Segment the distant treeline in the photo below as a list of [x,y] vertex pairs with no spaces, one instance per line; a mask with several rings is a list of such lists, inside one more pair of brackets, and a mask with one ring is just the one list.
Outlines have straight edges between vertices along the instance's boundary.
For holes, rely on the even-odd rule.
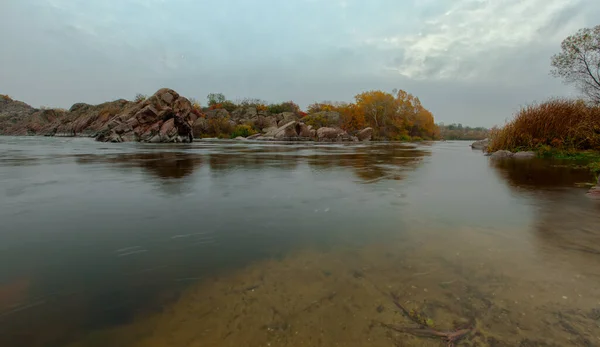
[[440,132],[440,137],[445,140],[481,140],[489,137],[490,129],[482,127],[474,127],[464,126],[461,124],[455,124],[455,123],[447,125],[440,123],[438,125]]

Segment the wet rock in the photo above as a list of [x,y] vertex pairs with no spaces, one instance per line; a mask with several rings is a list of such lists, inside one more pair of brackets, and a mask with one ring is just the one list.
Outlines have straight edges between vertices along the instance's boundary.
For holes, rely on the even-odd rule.
[[511,158],[515,155],[512,152],[504,150],[500,150],[491,154],[491,158]]
[[514,153],[513,157],[517,159],[531,159],[536,157],[537,156],[535,152],[531,151],[521,151],[523,152],[518,152]]
[[373,130],[371,127],[367,127],[359,132],[356,136],[357,137],[359,141],[370,141],[372,138]]
[[487,138],[482,140],[476,141],[472,144],[471,145],[472,148],[475,149],[483,150],[487,148],[489,144],[489,139]]
[[587,195],[591,198],[595,199],[600,200],[600,177],[599,175],[598,180],[596,186],[592,187],[588,193]]

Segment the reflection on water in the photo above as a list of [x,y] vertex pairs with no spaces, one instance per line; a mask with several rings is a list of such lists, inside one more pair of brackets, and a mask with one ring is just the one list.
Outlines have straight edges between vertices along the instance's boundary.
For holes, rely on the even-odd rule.
[[471,323],[476,329],[460,346],[591,346],[600,344],[600,266],[600,205],[586,198],[578,183],[590,181],[589,173],[542,161],[492,161],[458,141],[415,146],[395,144],[340,145],[209,142],[180,145],[101,144],[83,139],[0,138],[0,346],[394,346],[439,346],[441,341],[388,330],[378,323],[412,326],[395,308],[387,294],[394,291],[406,307],[430,319],[438,330],[448,330]]

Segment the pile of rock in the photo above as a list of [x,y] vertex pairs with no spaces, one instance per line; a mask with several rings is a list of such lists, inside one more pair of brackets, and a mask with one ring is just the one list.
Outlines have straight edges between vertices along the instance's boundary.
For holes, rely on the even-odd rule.
[[181,142],[193,142],[192,126],[198,117],[192,110],[192,106],[189,100],[170,89],[165,89],[160,90],[144,101],[137,103],[109,121],[98,133],[96,139],[103,142],[119,142],[132,141],[156,143]]
[[307,125],[302,122],[292,120],[276,128],[274,127],[267,129],[264,134],[258,134],[248,137],[249,140],[276,141],[317,141],[321,142],[370,141],[372,137],[372,129],[368,128],[364,129],[355,136],[351,136],[345,131],[338,128],[326,127],[322,127],[318,129],[314,129],[311,125]]

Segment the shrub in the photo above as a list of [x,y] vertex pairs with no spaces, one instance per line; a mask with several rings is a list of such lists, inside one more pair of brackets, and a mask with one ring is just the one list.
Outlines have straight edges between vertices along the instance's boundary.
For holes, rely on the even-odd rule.
[[13,101],[13,100],[10,96],[2,94],[0,94],[0,98],[4,99],[8,101]]
[[147,99],[147,95],[146,95],[139,93],[137,94],[136,95],[134,101],[138,103],[141,102],[145,101]]
[[285,112],[291,112],[297,114],[299,114],[301,111],[300,107],[292,101],[287,101],[289,102],[285,102],[278,104],[271,104],[267,106],[267,111],[271,113],[272,114],[277,114]]
[[207,126],[207,132],[210,136],[225,137],[229,137],[234,130],[232,125],[230,122],[228,117],[217,117],[208,119]]
[[247,137],[256,134],[257,132],[249,125],[243,124],[245,125],[237,125],[233,131],[230,136],[231,138],[235,138],[239,136],[243,137]]
[[555,99],[539,104],[534,104],[523,108],[518,112],[513,120],[500,129],[496,128],[491,131],[489,151],[506,150],[514,151],[527,150],[547,150],[546,147],[564,150],[585,150],[589,149],[600,150],[600,107],[589,105],[579,100]]
[[192,106],[192,108],[197,110],[201,112],[202,108],[200,102],[195,98],[190,98],[189,100]]
[[327,127],[333,125],[331,124],[330,124],[329,120],[325,115],[321,113],[322,114],[316,113],[318,114],[312,114],[304,117],[303,120],[304,123],[311,126],[316,129],[323,127]]
[[226,100],[222,103],[221,104],[221,108],[226,110],[231,113],[232,112],[239,107],[234,103],[232,101]]

